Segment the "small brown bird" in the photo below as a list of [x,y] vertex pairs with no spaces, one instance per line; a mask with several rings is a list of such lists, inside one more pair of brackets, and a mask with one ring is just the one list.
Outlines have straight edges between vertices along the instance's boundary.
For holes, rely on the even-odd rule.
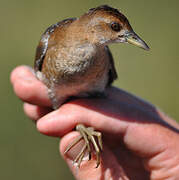
[[[126,17],[118,10],[108,6],[109,5],[103,5],[96,8],[93,8],[79,18],[70,18],[57,23],[49,27],[42,36],[36,51],[35,64],[35,70],[37,78],[43,82],[48,88],[48,93],[55,110],[72,97],[87,97],[103,95],[106,87],[110,86],[113,81],[118,77],[115,69],[112,55],[108,47],[108,44],[113,43],[130,43],[149,51],[149,48],[145,42],[134,32]],[[96,131],[91,127],[86,127],[80,124],[75,127],[81,134],[66,150],[67,152],[82,139],[84,139],[85,144],[78,156],[74,160],[79,166],[87,150],[90,159],[92,151],[91,150],[90,141],[93,145],[96,153],[97,163],[97,168],[100,163],[100,155],[102,148],[102,144],[101,133]],[[97,137],[97,142],[95,138],[95,137]]]

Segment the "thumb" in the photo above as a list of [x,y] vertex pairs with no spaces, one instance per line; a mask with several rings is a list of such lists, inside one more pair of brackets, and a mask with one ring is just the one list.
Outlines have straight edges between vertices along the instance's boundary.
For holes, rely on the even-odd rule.
[[79,169],[73,162],[73,161],[81,149],[84,144],[84,142],[82,141],[73,147],[68,153],[64,155],[64,152],[69,144],[69,143],[73,142],[74,139],[78,137],[79,133],[77,132],[70,132],[70,133],[66,135],[61,139],[60,144],[60,152],[62,156],[68,165],[72,172],[74,176],[77,180],[97,180],[101,179],[106,180],[117,180],[119,179],[124,180],[128,179],[124,172],[122,168],[118,163],[116,158],[110,149],[109,149],[104,145],[102,154],[101,155],[101,162],[98,168],[96,168],[96,162],[95,155],[92,155],[92,156],[91,160],[85,160],[81,162]]

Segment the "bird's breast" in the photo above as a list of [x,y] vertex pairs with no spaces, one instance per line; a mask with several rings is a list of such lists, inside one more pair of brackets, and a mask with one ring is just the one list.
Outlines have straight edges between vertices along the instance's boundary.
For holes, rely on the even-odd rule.
[[109,67],[109,65],[108,58],[106,58],[106,54],[104,50],[100,48],[98,48],[90,44],[82,44],[84,45],[80,45],[65,47],[60,47],[60,46],[55,48],[49,49],[44,60],[44,63],[42,71],[43,73],[49,81],[52,81],[57,84],[79,83],[79,84],[83,82],[84,81],[88,82],[93,81],[97,81],[97,80],[102,78],[106,72]]
[[44,64],[41,72],[37,73],[37,76],[47,85],[48,89],[55,93],[55,97],[60,103],[64,102],[64,99],[71,96],[81,97],[88,96],[88,93],[93,92],[103,92],[108,82],[109,77],[109,68],[110,66],[109,57],[105,50],[101,48],[98,49],[92,46],[84,46],[80,47],[64,49],[62,47],[58,53],[52,54],[53,56],[48,55],[48,51],[44,60]]
[[67,48],[61,48],[57,56],[57,58],[55,62],[55,64],[57,71],[62,72],[66,76],[70,75],[69,76],[77,74],[85,73],[90,68],[94,65],[94,60],[96,56],[97,53],[96,48],[95,48],[91,45],[86,44],[84,45],[71,46]]

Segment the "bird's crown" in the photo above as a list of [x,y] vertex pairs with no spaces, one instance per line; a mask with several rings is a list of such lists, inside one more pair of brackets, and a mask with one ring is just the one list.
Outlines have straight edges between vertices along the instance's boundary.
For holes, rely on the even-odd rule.
[[124,23],[128,23],[128,21],[126,17],[120,12],[120,10],[113,8],[107,5],[100,5],[102,6],[97,6],[99,7],[88,9],[90,10],[86,13],[89,15],[96,14],[94,13],[100,12],[104,14],[105,14],[115,17],[119,19]]

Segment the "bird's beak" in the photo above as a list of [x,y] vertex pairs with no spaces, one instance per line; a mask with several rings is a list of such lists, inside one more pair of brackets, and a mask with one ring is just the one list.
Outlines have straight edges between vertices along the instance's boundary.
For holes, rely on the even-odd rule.
[[131,44],[136,45],[136,46],[141,48],[145,50],[149,50],[150,49],[148,45],[134,32],[127,32],[125,35],[126,41]]

